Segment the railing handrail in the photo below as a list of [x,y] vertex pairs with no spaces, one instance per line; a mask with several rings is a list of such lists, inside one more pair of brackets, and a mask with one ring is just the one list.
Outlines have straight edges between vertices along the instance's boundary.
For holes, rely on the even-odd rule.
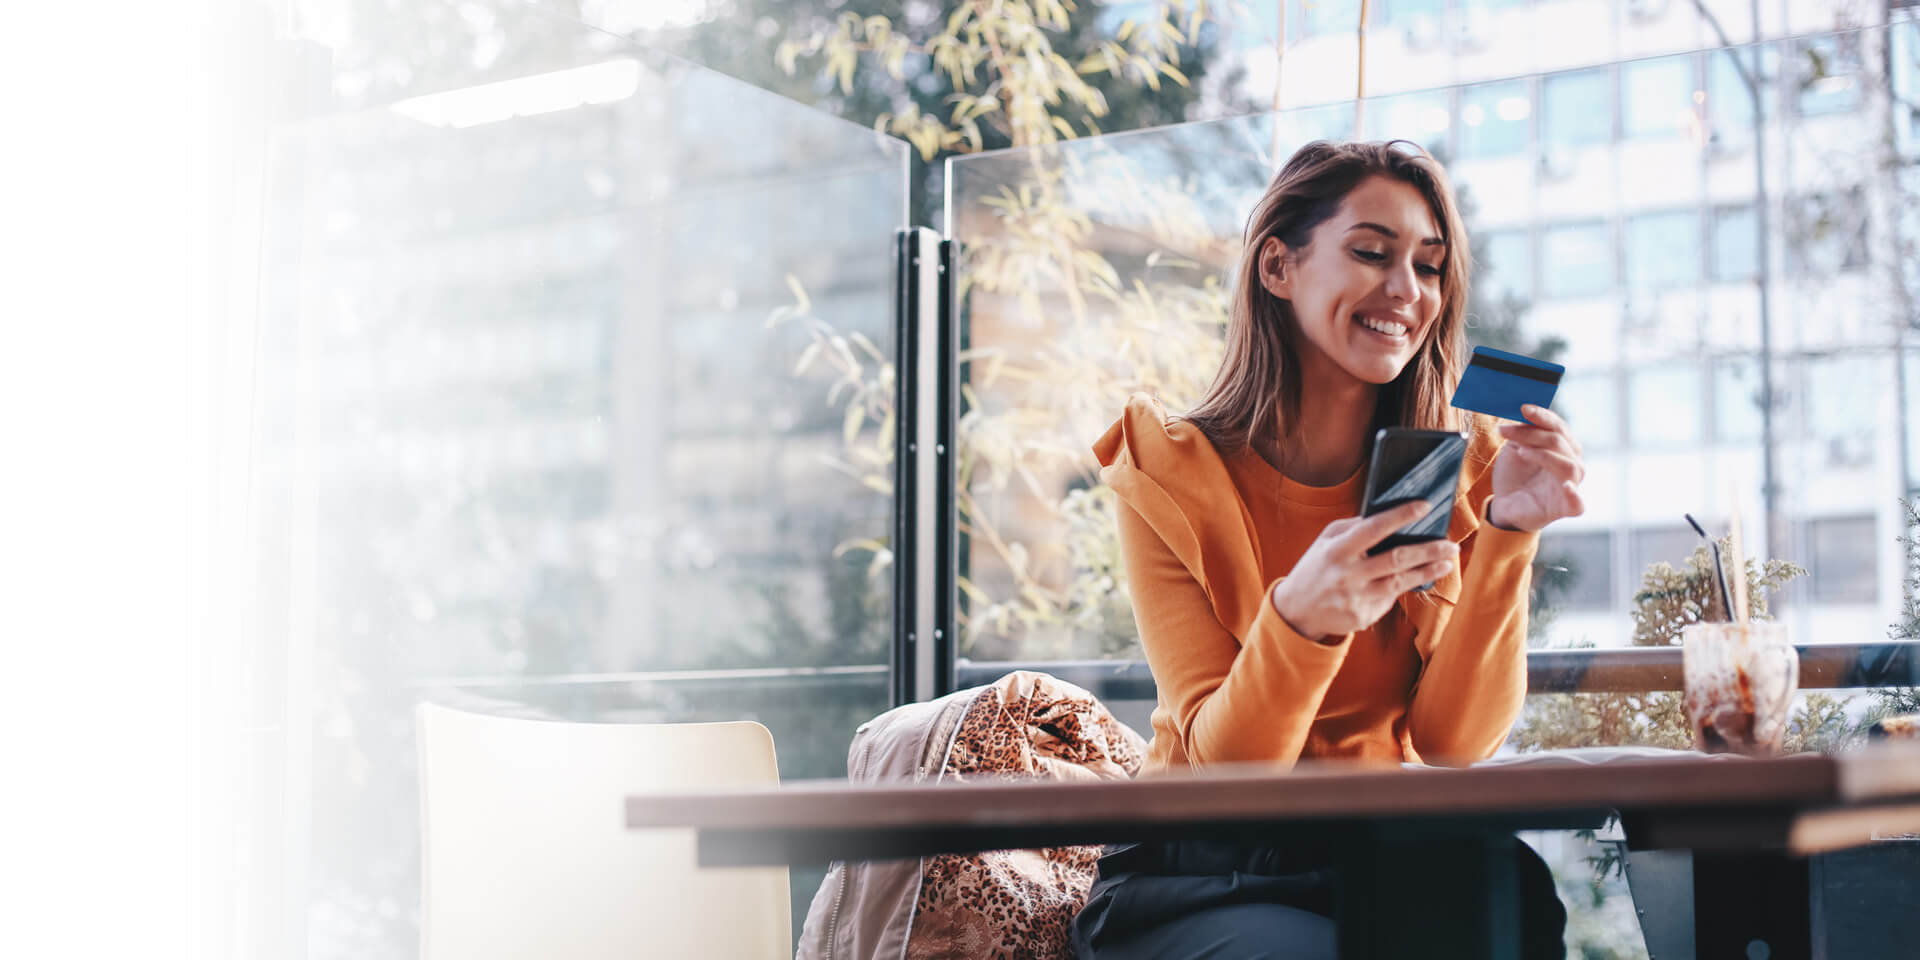
[[730,668],[654,671],[618,671],[536,675],[516,675],[512,674],[426,677],[414,680],[408,685],[419,688],[523,687],[534,686],[575,686],[599,684],[676,684],[749,681],[831,681],[852,677],[886,679],[888,668],[886,663],[852,665]]
[[[1534,650],[1527,653],[1528,694],[1675,691],[1682,690],[1682,649],[1675,646]],[[1800,688],[1805,689],[1838,689],[1876,687],[1920,686],[1920,641],[1880,641],[1876,642],[1795,645],[1800,657]],[[975,661],[961,659],[955,675],[961,689],[991,682],[1013,670],[1041,671],[1083,687],[1106,700],[1154,700],[1156,688],[1146,662],[1135,660]]]
[[[1682,654],[1679,646],[1535,650],[1527,652],[1529,694],[1673,691],[1682,689]],[[589,672],[543,675],[485,675],[424,677],[412,682],[415,688],[536,687],[606,684],[680,684],[758,682],[833,682],[856,678],[885,678],[886,663],[864,665],[728,668],[690,670]],[[1883,641],[1875,642],[1795,645],[1800,655],[1800,688],[1829,689],[1920,686],[1920,641]],[[963,689],[990,683],[1017,669],[1044,672],[1090,690],[1105,699],[1154,700],[1156,687],[1144,660],[1091,660],[977,661],[961,658],[956,665],[957,687]]]

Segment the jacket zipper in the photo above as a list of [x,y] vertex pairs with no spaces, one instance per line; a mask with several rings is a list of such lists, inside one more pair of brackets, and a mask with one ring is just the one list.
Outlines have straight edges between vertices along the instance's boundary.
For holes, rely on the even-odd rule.
[[826,933],[825,953],[822,960],[834,960],[838,922],[842,904],[849,880],[848,876],[849,864],[843,860],[840,866],[840,875]]
[[[840,874],[836,886],[835,897],[826,930],[824,960],[833,960],[836,951],[838,923],[845,894],[849,885],[850,863],[842,860],[839,865]],[[849,780],[854,780],[858,776],[864,776],[871,751],[870,747],[860,758],[860,767],[859,772],[849,771]]]

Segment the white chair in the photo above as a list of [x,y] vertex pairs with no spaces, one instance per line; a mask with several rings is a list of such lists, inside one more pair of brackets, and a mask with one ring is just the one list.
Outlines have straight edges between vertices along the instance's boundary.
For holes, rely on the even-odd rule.
[[597,960],[601,958],[789,958],[792,953],[787,869],[697,869],[692,831],[632,831],[625,828],[623,798],[634,793],[776,784],[778,777],[771,734],[760,723],[600,724],[502,718],[422,704],[416,710],[420,766],[422,856],[422,957],[426,960]]

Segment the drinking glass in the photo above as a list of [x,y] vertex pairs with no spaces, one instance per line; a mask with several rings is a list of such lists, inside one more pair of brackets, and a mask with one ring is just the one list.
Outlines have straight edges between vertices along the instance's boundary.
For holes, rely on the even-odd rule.
[[1797,689],[1799,662],[1784,624],[1773,622],[1703,622],[1688,625],[1682,630],[1684,702],[1697,749],[1710,753],[1772,754],[1779,751]]

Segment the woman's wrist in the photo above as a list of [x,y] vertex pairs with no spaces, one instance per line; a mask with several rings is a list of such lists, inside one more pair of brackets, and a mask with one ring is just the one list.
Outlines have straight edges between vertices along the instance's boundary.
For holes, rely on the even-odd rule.
[[1278,618],[1297,634],[1305,638],[1324,645],[1332,645],[1338,640],[1334,636],[1315,632],[1309,629],[1304,629],[1302,624],[1288,612],[1283,599],[1282,586],[1287,581],[1283,578],[1275,582],[1269,593],[1269,602]]
[[1495,518],[1495,508],[1499,498],[1495,496],[1489,498],[1486,506],[1484,519],[1491,525],[1500,529],[1512,532],[1531,532],[1518,527],[1510,526],[1501,522]]

